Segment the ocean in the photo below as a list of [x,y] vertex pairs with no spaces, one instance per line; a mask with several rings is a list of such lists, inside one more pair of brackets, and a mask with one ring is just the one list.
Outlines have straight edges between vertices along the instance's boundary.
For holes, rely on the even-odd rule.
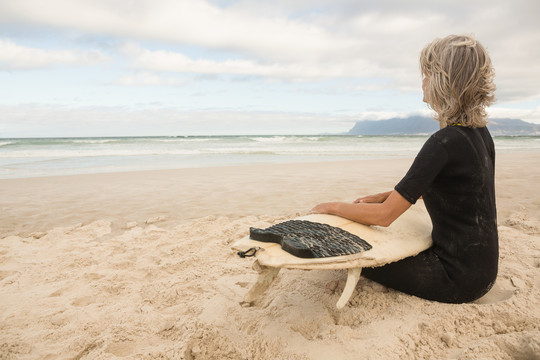
[[[369,159],[410,158],[415,156],[429,136],[364,136],[313,135],[309,136],[204,136],[64,138],[0,139],[0,179],[130,171],[225,166],[276,163],[314,162]],[[497,152],[517,152],[536,151],[540,149],[540,137],[494,137]]]

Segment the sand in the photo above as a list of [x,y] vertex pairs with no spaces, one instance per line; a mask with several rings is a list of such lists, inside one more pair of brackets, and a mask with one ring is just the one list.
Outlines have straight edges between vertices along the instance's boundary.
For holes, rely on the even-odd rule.
[[0,182],[0,359],[408,359],[540,359],[540,153],[498,154],[496,180],[501,254],[499,275],[492,292],[475,303],[455,305],[437,303],[402,294],[362,278],[347,306],[339,311],[334,307],[344,285],[347,272],[335,270],[319,271],[283,270],[266,294],[252,307],[242,307],[239,302],[256,278],[250,260],[240,258],[229,249],[233,241],[246,235],[250,226],[262,227],[306,213],[315,203],[333,200],[353,200],[358,196],[391,189],[403,175],[413,159],[209,168],[4,180]]

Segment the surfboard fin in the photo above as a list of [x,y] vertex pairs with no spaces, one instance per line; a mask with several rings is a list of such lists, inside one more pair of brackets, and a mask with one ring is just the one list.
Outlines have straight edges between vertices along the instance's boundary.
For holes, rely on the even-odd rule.
[[253,269],[257,271],[259,274],[256,282],[246,294],[243,300],[240,304],[243,306],[251,306],[255,300],[261,296],[270,286],[280,271],[280,267],[268,267],[261,265],[256,260],[253,264]]

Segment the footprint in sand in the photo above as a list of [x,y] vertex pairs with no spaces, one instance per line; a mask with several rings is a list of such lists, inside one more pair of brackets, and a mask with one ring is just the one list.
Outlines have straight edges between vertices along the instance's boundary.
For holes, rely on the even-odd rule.
[[12,279],[10,279],[5,282],[11,283],[9,282],[14,282],[17,277],[21,275],[22,274],[18,271],[1,271],[0,269],[0,282],[11,277],[15,277]]
[[109,345],[107,347],[104,352],[110,353],[118,357],[124,357],[128,356],[132,354],[135,347],[135,344],[131,341],[126,341],[122,342],[116,342]]
[[95,299],[92,297],[78,297],[80,298],[76,298],[71,304],[72,306],[81,307],[87,306],[95,302]]
[[49,293],[49,297],[58,297],[64,295],[65,292],[71,289],[71,286],[66,286],[58,289],[50,294]]

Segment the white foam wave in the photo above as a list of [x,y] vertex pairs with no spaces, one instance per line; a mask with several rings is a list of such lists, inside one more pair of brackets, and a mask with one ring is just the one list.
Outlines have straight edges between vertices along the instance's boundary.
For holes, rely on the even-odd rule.
[[151,139],[152,141],[160,143],[202,143],[214,141],[218,140],[222,140],[220,139],[213,139],[209,137],[205,138],[194,138],[188,137],[184,138],[183,137],[179,138],[165,138]]
[[287,138],[284,136],[275,136],[273,137],[252,137],[251,139],[254,141],[264,143],[277,143],[284,142]]
[[112,146],[104,148],[100,147],[71,148],[43,147],[0,152],[0,158],[7,159],[42,158],[42,159],[59,158],[119,157],[150,156],[222,155],[241,154],[239,155],[262,154],[313,156],[319,156],[398,153],[413,153],[418,151],[419,146],[408,144],[372,144],[360,143],[326,144],[322,146],[318,143],[277,143],[256,143],[236,144],[241,146],[233,146],[234,144],[226,144],[220,143],[213,146],[164,146],[132,146]]
[[261,143],[269,143],[273,144],[286,143],[296,144],[301,143],[311,143],[320,141],[324,138],[320,136],[274,136],[270,137],[251,137],[250,140]]
[[[402,157],[414,157],[428,137],[407,137],[389,136],[385,137],[337,136],[242,136],[133,138],[26,139],[20,140],[4,139],[0,140],[0,178],[19,176],[27,171],[42,171],[44,175],[57,172],[68,173],[99,171],[108,165],[114,171],[128,167],[144,168],[161,167],[166,168],[208,166],[216,164],[236,164],[269,162],[310,161],[321,159],[350,159]],[[496,150],[516,152],[540,148],[540,138],[519,138],[495,137]]]
[[115,142],[118,140],[112,139],[79,139],[75,140],[71,140],[72,143],[77,144],[106,144]]
[[29,158],[67,158],[90,157],[107,157],[124,156],[128,157],[135,156],[158,155],[193,155],[202,154],[201,150],[194,149],[174,150],[157,150],[153,149],[129,150],[108,150],[79,150],[27,150],[15,151],[3,153],[0,153],[0,158],[6,159]]

